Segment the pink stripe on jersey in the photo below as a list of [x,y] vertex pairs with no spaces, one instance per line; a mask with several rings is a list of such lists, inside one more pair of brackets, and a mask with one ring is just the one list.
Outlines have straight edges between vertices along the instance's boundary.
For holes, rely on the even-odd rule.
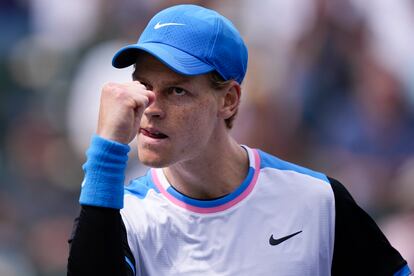
[[151,172],[154,183],[158,189],[168,200],[177,205],[185,209],[193,212],[206,214],[207,213],[213,213],[223,211],[230,208],[240,202],[248,196],[252,191],[256,185],[260,170],[260,158],[259,154],[257,150],[253,149],[252,151],[254,156],[255,164],[254,173],[253,177],[251,181],[245,190],[237,197],[230,201],[218,206],[212,207],[200,207],[191,205],[182,201],[178,199],[172,195],[163,187],[155,169],[151,169]]

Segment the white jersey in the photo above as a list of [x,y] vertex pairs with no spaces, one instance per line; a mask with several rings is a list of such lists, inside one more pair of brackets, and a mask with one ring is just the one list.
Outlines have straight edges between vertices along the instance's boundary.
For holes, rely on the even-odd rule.
[[277,275],[281,276],[316,275],[330,275],[333,254],[335,225],[335,201],[333,191],[326,176],[284,161],[258,150],[244,147],[248,152],[250,167],[247,177],[235,191],[224,197],[213,200],[198,200],[187,197],[175,190],[166,179],[162,169],[150,169],[146,175],[133,181],[125,188],[124,205],[121,214],[127,231],[128,243],[136,261],[136,275]]

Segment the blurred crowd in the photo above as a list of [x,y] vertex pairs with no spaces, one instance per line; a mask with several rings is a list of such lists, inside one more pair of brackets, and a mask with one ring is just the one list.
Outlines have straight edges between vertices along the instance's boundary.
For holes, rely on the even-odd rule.
[[[85,160],[84,153],[95,130],[101,85],[109,81],[121,82],[130,80],[132,70],[118,70],[111,67],[111,59],[117,48],[135,41],[149,19],[159,10],[178,3],[194,3],[215,9],[232,20],[241,32],[249,48],[249,68],[243,87],[242,104],[232,133],[240,143],[260,148],[284,159],[325,173],[340,180],[350,191],[358,203],[373,216],[392,243],[414,268],[414,0],[290,0],[270,0],[254,1],[244,0],[154,1],[134,0],[77,0],[65,1],[43,0],[1,0],[0,6],[0,276],[64,275],[72,223],[79,211],[78,196],[83,175],[81,166]],[[132,150],[126,179],[137,177],[147,169],[137,162],[136,152]]]

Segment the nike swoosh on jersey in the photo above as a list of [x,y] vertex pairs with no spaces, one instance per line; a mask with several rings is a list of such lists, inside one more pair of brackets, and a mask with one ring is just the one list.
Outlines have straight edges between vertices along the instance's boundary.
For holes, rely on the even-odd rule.
[[166,26],[177,26],[184,25],[186,24],[180,23],[173,23],[175,22],[164,23],[158,22],[154,27],[154,29],[158,29]]
[[302,232],[303,231],[299,231],[295,233],[294,233],[278,239],[274,239],[272,234],[269,240],[270,245],[274,246],[279,244],[285,241]]

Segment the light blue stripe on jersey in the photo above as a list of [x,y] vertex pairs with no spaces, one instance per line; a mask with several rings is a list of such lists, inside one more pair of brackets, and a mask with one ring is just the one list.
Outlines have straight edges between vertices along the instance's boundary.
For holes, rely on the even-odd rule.
[[395,272],[394,276],[407,276],[411,274],[411,271],[408,265],[406,265],[396,273]]
[[131,181],[129,185],[125,187],[125,194],[130,194],[135,196],[141,199],[145,198],[147,195],[149,190],[153,190],[158,193],[161,193],[152,181],[151,175],[151,171],[149,170],[148,170],[147,174],[144,176],[138,178]]
[[210,200],[199,200],[190,198],[178,192],[173,188],[171,186],[166,189],[166,191],[179,200],[193,206],[205,208],[219,206],[231,201],[236,198],[245,191],[251,182],[254,175],[254,168],[250,167],[247,176],[239,187],[235,191],[228,195],[218,199]]
[[91,144],[86,154],[87,156],[87,161],[83,166],[85,177],[82,186],[79,202],[83,205],[87,205],[119,209],[123,208],[124,181],[125,177],[124,172],[127,165],[129,146],[102,138],[94,134],[91,141]]
[[126,256],[125,255],[125,260],[132,270],[134,275],[136,274],[134,265],[132,263],[130,259]]
[[261,159],[261,169],[266,168],[266,167],[273,168],[281,170],[288,170],[311,176],[329,183],[329,181],[326,175],[297,165],[280,159],[276,157],[259,150],[258,149]]

